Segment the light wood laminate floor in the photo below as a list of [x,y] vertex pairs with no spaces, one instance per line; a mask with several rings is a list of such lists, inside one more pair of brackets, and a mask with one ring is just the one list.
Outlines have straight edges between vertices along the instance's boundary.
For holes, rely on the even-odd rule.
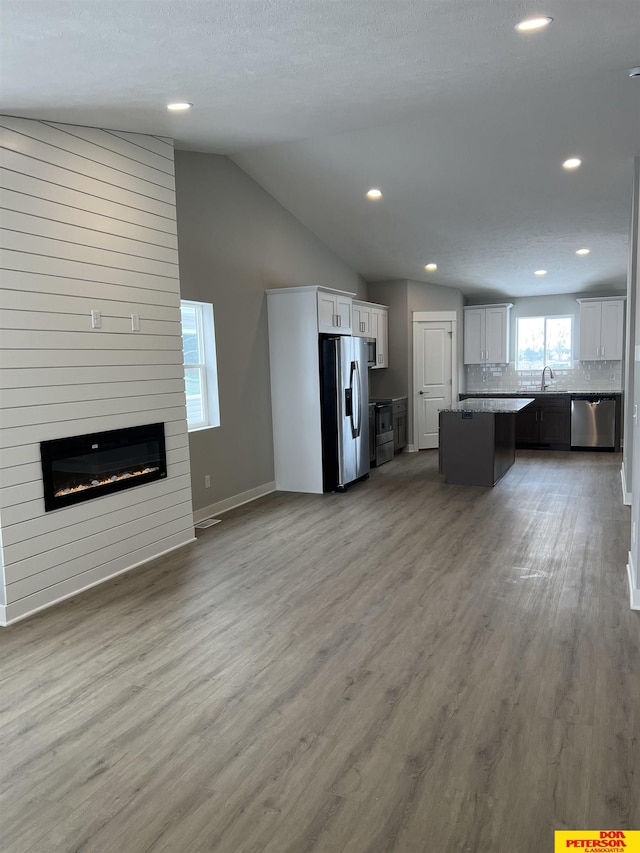
[[437,453],[430,451],[398,457],[344,495],[274,494],[223,516],[223,523],[199,533],[197,543],[1,632],[0,848],[5,852],[164,853],[538,853],[552,850],[554,828],[640,828],[640,613],[630,611],[625,567],[630,533],[630,509],[621,505],[619,454],[519,452],[515,466],[495,488],[444,486],[437,472]]

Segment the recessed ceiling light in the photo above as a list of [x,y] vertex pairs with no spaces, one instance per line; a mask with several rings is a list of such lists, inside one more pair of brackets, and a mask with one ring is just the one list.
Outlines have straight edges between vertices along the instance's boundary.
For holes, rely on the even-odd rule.
[[436,271],[438,267],[436,263],[429,263],[425,265],[425,270],[430,271]]
[[537,270],[533,273],[537,276],[543,276],[547,274],[547,271],[545,270]]
[[582,160],[578,158],[569,158],[562,163],[563,168],[567,170],[572,170],[577,168],[582,164]]
[[545,27],[551,23],[553,19],[550,17],[537,17],[535,18],[525,19],[516,25],[515,29],[520,32],[529,32],[541,29]]
[[167,109],[170,111],[185,111],[190,109],[194,104],[183,102],[177,102],[175,103],[171,103],[167,104]]
[[576,254],[582,256],[588,255],[590,253],[590,249],[586,248],[583,248],[576,250]]
[[378,200],[382,198],[382,194],[381,190],[376,188],[372,188],[366,193],[366,197],[372,200]]

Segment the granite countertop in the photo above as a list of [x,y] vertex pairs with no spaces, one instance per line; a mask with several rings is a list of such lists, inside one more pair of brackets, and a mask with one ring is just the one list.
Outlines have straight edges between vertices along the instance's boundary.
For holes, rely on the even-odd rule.
[[491,413],[495,414],[506,413],[517,413],[523,409],[531,403],[535,402],[535,398],[512,397],[514,398],[469,398],[464,401],[439,410],[442,412],[455,412]]
[[483,399],[490,398],[522,398],[536,396],[554,396],[556,397],[578,395],[599,394],[612,396],[619,395],[623,393],[620,389],[615,390],[604,388],[588,388],[590,389],[560,390],[531,390],[524,392],[513,391],[515,392],[490,391],[482,392],[478,391],[468,392],[460,392],[468,394],[470,397]]

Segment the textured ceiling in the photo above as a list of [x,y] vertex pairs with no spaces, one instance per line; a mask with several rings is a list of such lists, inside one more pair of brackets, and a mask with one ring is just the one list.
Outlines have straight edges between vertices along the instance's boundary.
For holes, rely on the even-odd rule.
[[[629,80],[626,69],[640,64],[640,0],[548,0],[542,5],[510,0],[113,0],[0,0],[0,111],[16,115],[173,136],[177,147],[228,154],[366,279],[408,278],[459,287],[468,294],[497,297],[625,288],[633,155],[640,151],[640,80]],[[550,14],[555,20],[547,30],[525,36],[513,31],[518,19],[533,14]],[[170,99],[194,102],[190,114],[169,115],[163,107]],[[573,154],[585,161],[576,173],[565,173],[559,164]],[[363,193],[378,185],[385,195],[379,203],[367,202]],[[438,272],[428,275],[422,266],[433,259]],[[585,259],[574,254],[583,245],[592,249]],[[543,279],[532,275],[540,267],[549,271]]]

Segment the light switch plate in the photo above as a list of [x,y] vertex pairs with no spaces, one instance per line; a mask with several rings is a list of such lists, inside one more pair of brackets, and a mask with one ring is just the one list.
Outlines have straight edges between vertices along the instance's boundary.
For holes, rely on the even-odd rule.
[[140,329],[140,320],[139,315],[135,314],[131,314],[131,325],[132,331],[139,331]]
[[101,328],[101,312],[98,310],[91,310],[91,323],[93,329],[97,329]]

